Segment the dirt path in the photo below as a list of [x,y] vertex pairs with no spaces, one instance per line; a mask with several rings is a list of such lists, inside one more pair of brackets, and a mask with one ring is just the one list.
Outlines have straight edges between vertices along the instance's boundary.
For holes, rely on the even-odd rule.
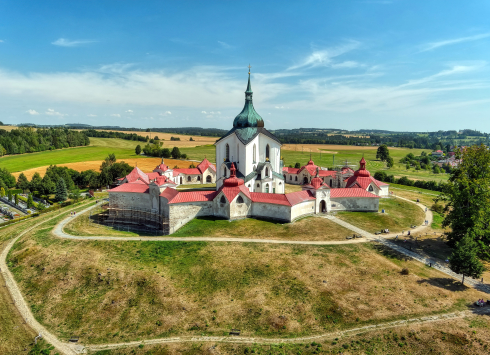
[[[16,237],[12,239],[8,242],[0,255],[0,271],[5,283],[5,285],[10,294],[15,306],[28,326],[32,328],[36,334],[42,334],[42,337],[49,343],[55,347],[57,351],[68,355],[81,353],[83,347],[80,346],[62,342],[56,336],[52,334],[36,320],[31,311],[29,306],[24,299],[21,292],[16,283],[12,274],[7,266],[6,259],[9,252],[12,247],[22,236],[36,228],[42,224],[47,222],[59,216],[58,214],[54,216],[36,224],[28,228],[22,232]],[[76,209],[74,208],[63,211],[63,213]]]

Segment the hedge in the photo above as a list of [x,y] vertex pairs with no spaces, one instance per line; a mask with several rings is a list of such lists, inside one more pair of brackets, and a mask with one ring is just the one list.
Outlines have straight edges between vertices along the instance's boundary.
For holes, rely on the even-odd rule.
[[393,176],[395,175],[387,175],[384,171],[379,171],[374,174],[374,178],[381,181],[388,183],[394,183],[407,186],[413,186],[419,188],[435,191],[442,191],[444,187],[445,183],[442,182],[418,180],[412,180],[406,177],[402,177],[398,179]]

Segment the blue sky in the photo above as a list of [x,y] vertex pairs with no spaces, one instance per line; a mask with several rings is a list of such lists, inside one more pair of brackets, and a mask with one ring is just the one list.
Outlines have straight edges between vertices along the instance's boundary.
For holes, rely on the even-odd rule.
[[470,128],[490,132],[490,1],[435,0],[431,1],[402,0],[248,1],[0,1],[0,120],[7,123],[30,123],[47,124],[80,123],[134,127],[171,127],[192,126],[228,128],[243,106],[248,64],[252,64],[252,84],[255,108],[271,129],[306,127],[356,129],[362,128],[427,131]]

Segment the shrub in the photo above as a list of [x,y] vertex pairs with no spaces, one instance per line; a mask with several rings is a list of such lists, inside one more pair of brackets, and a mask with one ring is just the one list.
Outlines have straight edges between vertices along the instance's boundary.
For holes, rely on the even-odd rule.
[[443,214],[444,210],[444,206],[440,204],[436,203],[435,203],[431,206],[431,210],[440,214]]
[[403,268],[401,272],[402,275],[409,275],[409,269],[407,268]]

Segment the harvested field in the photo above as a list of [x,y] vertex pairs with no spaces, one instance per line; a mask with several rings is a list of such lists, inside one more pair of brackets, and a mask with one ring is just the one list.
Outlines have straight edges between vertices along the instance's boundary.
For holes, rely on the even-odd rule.
[[[364,146],[342,145],[318,144],[285,144],[280,148],[283,150],[288,150],[301,152],[303,147],[305,152],[309,153],[311,148],[311,152],[318,153],[324,153],[335,154],[339,151],[362,150],[371,151],[377,151],[378,147],[376,146]],[[400,150],[403,151],[407,151],[407,148],[402,148],[390,147],[389,150],[392,151]]]
[[[117,162],[125,162],[132,166],[138,166],[143,172],[151,172],[157,165],[161,163],[161,158],[138,158],[134,159],[128,158],[130,159],[118,159]],[[95,161],[79,162],[75,163],[57,164],[57,166],[62,166],[79,171],[90,170],[98,171],[103,161],[101,160],[97,160]],[[197,162],[179,160],[169,159],[164,159],[165,164],[172,168],[177,165],[180,168],[188,168],[192,164],[197,166]],[[36,168],[30,169],[23,171],[27,178],[30,180],[37,171],[43,178],[48,166],[43,166]],[[20,171],[12,174],[17,178],[20,174]]]

